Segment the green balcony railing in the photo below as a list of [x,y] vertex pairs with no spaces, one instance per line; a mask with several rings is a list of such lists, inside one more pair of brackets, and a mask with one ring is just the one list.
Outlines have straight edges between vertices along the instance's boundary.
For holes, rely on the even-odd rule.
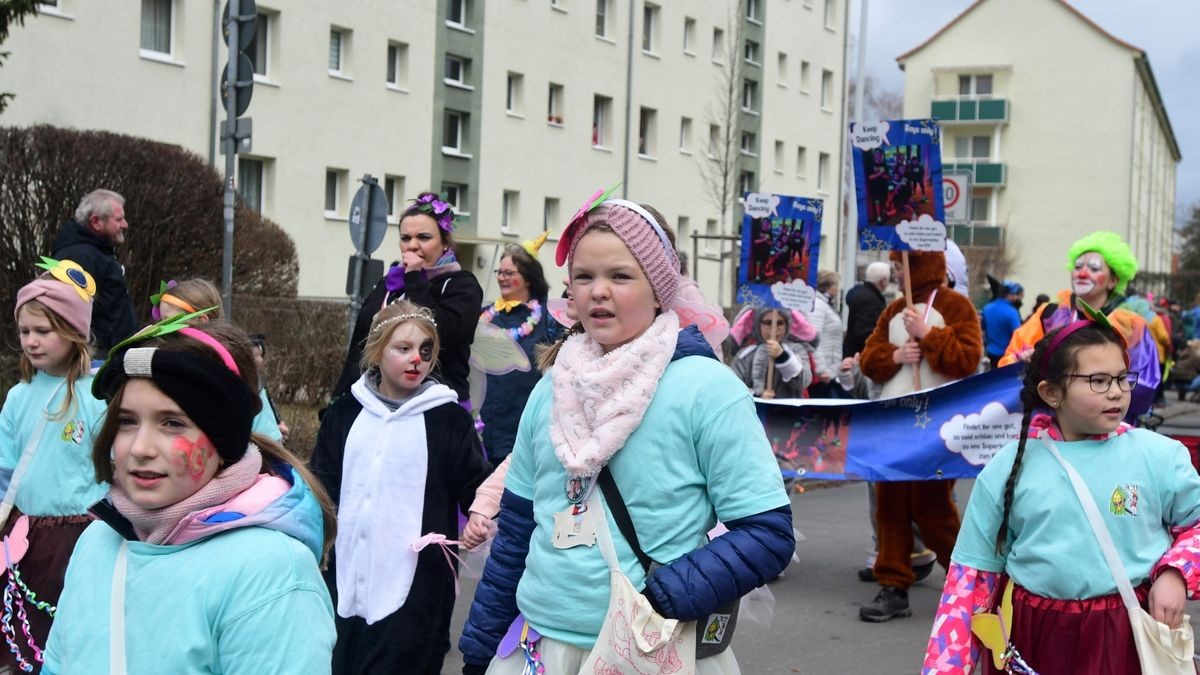
[[993,98],[955,97],[931,102],[931,117],[935,118],[944,123],[1008,123],[1010,111],[1007,99]]
[[991,186],[1002,186],[1006,184],[1006,165],[1002,162],[995,162],[987,160],[948,162],[943,164],[943,171],[972,171],[975,185],[980,187]]
[[970,223],[972,224],[954,225],[948,226],[951,239],[961,246],[968,247],[997,247],[1003,244],[1004,238],[1003,227],[988,223]]

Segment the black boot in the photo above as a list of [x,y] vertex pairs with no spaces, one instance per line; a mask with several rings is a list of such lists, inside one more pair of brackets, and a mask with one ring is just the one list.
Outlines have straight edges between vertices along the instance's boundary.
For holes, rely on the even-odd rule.
[[860,608],[860,619],[869,622],[885,622],[894,618],[911,616],[912,612],[909,606],[907,591],[891,586],[883,586],[880,591],[872,602]]

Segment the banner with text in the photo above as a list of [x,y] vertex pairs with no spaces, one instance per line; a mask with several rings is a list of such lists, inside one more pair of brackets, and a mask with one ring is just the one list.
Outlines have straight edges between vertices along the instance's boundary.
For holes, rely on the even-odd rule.
[[861,250],[911,250],[944,251],[946,237],[940,135],[940,128],[934,120],[918,119],[852,123],[850,129],[858,215],[858,236]]
[[821,227],[823,215],[823,201],[819,199],[766,193],[745,193],[744,198],[741,257],[738,275],[739,303],[757,306],[784,307],[809,313],[814,309]]
[[872,401],[820,399],[756,400],[757,408],[773,450],[786,477],[849,480],[889,481],[973,478],[1000,448],[1019,436],[1022,411],[1019,402],[1023,364],[1017,364],[897,398]]

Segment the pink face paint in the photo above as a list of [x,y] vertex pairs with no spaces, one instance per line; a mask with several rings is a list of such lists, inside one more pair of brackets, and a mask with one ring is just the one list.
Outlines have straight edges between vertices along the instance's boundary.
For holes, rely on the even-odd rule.
[[175,452],[173,463],[182,470],[195,482],[202,480],[210,458],[215,454],[216,449],[206,435],[202,434],[194,441],[182,436],[175,439],[172,444],[172,448]]

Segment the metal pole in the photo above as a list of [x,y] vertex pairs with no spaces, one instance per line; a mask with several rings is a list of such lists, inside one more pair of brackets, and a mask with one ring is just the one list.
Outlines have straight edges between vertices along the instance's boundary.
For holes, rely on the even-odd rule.
[[366,191],[364,202],[363,212],[360,216],[360,225],[358,237],[355,243],[356,249],[350,310],[347,322],[347,344],[351,342],[355,325],[362,303],[361,287],[365,264],[371,257],[364,253],[366,246],[368,225],[371,221],[372,186],[377,185],[378,181],[368,173],[364,175],[361,181]]
[[225,316],[232,321],[232,285],[236,152],[237,147],[236,132],[236,88],[238,80],[238,44],[240,28],[240,0],[228,0],[229,13],[227,81],[225,91],[226,123],[222,141],[225,145],[225,187],[223,205],[224,233],[222,271],[222,287]]
[[632,103],[632,76],[634,52],[633,46],[635,13],[636,1],[630,0],[629,5],[629,14],[626,81],[626,98],[625,121],[623,159],[622,198],[628,198],[629,186],[630,146]]
[[[852,193],[843,197],[848,205],[848,211],[844,231],[844,264],[842,288],[848,290],[856,283],[857,241],[857,197]],[[859,122],[864,120],[863,107],[865,78],[866,40],[868,5],[869,0],[861,0],[860,21],[858,36],[858,53],[857,57],[855,102],[852,119]],[[850,177],[854,175],[852,170],[848,170],[847,165],[852,166],[853,153],[850,149],[850,162],[843,161],[843,172],[849,171]],[[848,134],[847,125],[843,123],[843,134]],[[843,140],[843,152],[847,152],[847,142]],[[842,187],[846,187],[847,181],[843,178]],[[849,20],[847,15],[846,24]]]
[[218,131],[217,112],[218,108],[220,75],[219,70],[219,52],[221,44],[221,11],[220,0],[213,0],[213,12],[212,21],[213,35],[211,45],[211,96],[209,116],[209,137],[208,160],[209,166],[215,169],[215,164],[218,139]]

